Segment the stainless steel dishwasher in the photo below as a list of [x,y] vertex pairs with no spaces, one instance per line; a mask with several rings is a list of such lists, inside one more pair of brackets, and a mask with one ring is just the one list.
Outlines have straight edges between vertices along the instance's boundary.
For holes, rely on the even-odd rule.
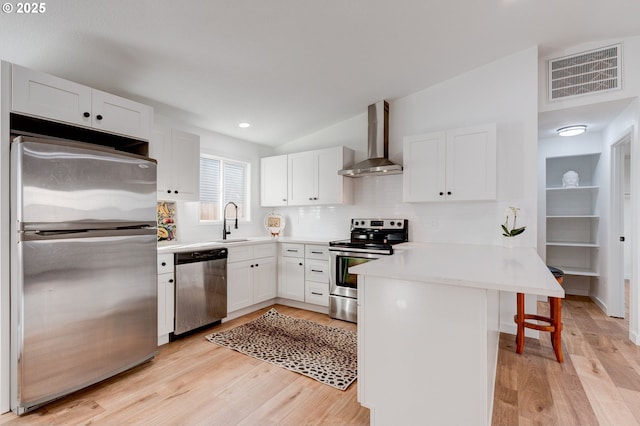
[[227,248],[181,253],[175,253],[175,326],[174,335],[179,335],[220,320],[227,316]]

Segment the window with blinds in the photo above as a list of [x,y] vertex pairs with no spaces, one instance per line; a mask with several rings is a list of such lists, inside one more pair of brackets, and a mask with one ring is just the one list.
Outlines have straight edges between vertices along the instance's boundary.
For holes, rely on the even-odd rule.
[[[238,207],[238,219],[249,220],[248,190],[248,174],[249,164],[241,162],[228,160],[206,155],[201,155],[200,160],[200,221],[218,221],[223,219],[223,207],[229,202],[234,202]],[[235,219],[235,208],[229,207],[227,218]]]

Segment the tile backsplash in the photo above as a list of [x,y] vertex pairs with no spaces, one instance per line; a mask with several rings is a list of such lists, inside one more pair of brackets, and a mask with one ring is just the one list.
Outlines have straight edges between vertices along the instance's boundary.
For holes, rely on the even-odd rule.
[[[327,240],[343,239],[349,236],[350,219],[355,218],[400,218],[409,220],[409,240],[419,242],[440,242],[482,244],[502,244],[500,225],[503,220],[503,212],[508,205],[518,205],[522,210],[522,223],[529,226],[535,222],[535,214],[524,200],[473,202],[402,203],[402,175],[354,177],[354,203],[348,205],[265,208],[256,207],[252,209],[252,222],[240,222],[239,229],[231,229],[231,238],[261,236],[269,235],[263,224],[265,214],[278,213],[284,216],[287,224],[282,235],[286,237],[309,238]],[[222,227],[219,223],[208,224],[198,222],[198,202],[178,202],[179,242],[186,242],[221,239]],[[534,246],[534,233],[526,231],[523,237],[524,245]]]

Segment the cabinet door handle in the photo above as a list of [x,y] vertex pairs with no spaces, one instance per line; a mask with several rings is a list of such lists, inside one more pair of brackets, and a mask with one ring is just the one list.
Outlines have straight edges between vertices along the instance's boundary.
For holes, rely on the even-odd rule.
[[161,265],[162,266],[166,266],[166,262],[162,262]]
[[167,193],[170,194],[171,192],[171,190],[167,190]]
[[177,194],[180,192],[177,190],[175,190],[174,193]]
[[287,249],[287,252],[291,252],[296,253],[299,251],[296,249]]
[[449,191],[448,190],[447,195],[452,195],[451,191]]
[[285,198],[283,198],[282,201],[285,202],[288,200]]
[[84,111],[83,116],[86,118],[90,117],[91,114],[89,112],[85,112]]
[[299,266],[303,266],[303,263],[299,263]]
[[313,292],[312,290],[311,294],[314,295],[321,296],[324,294],[322,293]]
[[259,264],[255,264],[256,267],[259,267]]
[[323,252],[317,251],[311,251],[312,254],[323,254]]
[[443,192],[439,192],[439,195],[442,196],[445,194]]
[[172,283],[175,281],[173,279],[168,279],[170,280],[167,282]]
[[252,265],[250,265],[251,268],[255,268],[254,267],[253,263]]
[[96,119],[99,121],[103,119],[103,116],[99,114],[97,116],[96,114]]
[[311,269],[311,273],[312,272],[322,273],[323,271],[324,270]]

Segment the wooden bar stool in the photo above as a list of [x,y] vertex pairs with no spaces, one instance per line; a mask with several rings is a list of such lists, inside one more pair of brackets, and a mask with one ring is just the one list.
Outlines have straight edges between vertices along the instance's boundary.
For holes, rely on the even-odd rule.
[[[513,319],[517,325],[516,346],[516,353],[522,354],[524,348],[525,338],[525,328],[528,328],[551,333],[551,339],[556,358],[560,364],[564,361],[562,350],[561,339],[562,324],[561,317],[561,298],[553,297],[548,297],[550,308],[550,316],[548,317],[532,314],[527,314],[524,312],[525,308],[525,297],[524,293],[517,293],[517,312]],[[563,282],[564,272],[560,269],[549,266],[549,269],[561,286]],[[543,322],[547,324],[540,324],[526,321],[534,320]]]

